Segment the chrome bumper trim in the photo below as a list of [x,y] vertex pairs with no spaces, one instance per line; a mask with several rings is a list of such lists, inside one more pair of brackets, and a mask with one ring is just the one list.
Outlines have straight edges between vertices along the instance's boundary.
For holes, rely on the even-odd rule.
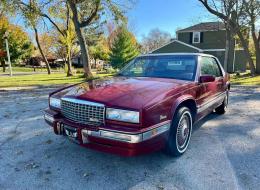
[[55,120],[56,119],[52,118],[54,117],[46,113],[44,115],[44,119],[49,122],[53,123]]
[[92,131],[84,129],[82,131],[82,135],[83,143],[88,142],[88,136],[92,136],[101,138],[114,140],[123,142],[134,143],[138,143],[143,141],[148,140],[157,136],[169,130],[170,128],[170,123],[166,123],[156,128],[146,131],[142,133],[136,134],[132,134],[119,131],[112,131],[106,130]]

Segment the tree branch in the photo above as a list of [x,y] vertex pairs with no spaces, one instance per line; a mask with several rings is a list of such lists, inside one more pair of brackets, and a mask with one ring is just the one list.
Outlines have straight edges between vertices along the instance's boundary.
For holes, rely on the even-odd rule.
[[259,29],[258,34],[257,41],[259,45],[260,43],[260,31]]
[[[37,14],[42,17],[47,18],[45,19],[49,20],[50,23],[57,29],[59,33],[65,37],[66,34],[62,31],[56,23],[46,14],[41,12],[41,10],[37,9],[36,15]],[[28,9],[31,9],[31,6],[21,1],[20,0],[20,4],[24,6]]]
[[66,17],[66,26],[67,32],[69,30],[69,26],[70,16],[70,11],[68,3],[66,1],[66,12],[67,10]]
[[211,8],[209,4],[208,5],[208,0],[197,0],[202,3],[207,10],[211,13],[222,19],[226,21],[228,20],[228,17],[222,13],[215,10]]
[[39,15],[43,17],[48,19],[51,24],[58,30],[59,33],[60,31],[60,34],[63,34],[61,35],[65,37],[66,35],[59,27],[48,15],[43,13],[39,13]]
[[98,11],[99,10],[101,1],[99,0],[97,0],[96,3],[95,9],[94,10],[86,20],[81,22],[80,25],[80,27],[85,27],[89,25],[96,16]]

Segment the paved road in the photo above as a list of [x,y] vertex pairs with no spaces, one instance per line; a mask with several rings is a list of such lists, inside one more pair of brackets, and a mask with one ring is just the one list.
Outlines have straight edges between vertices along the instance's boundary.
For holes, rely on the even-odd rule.
[[0,92],[0,180],[0,189],[128,189],[216,189],[259,189],[260,185],[260,88],[240,88],[232,88],[229,110],[225,115],[221,116],[214,114],[210,115],[197,125],[193,133],[190,145],[187,152],[181,158],[171,158],[159,152],[148,155],[131,158],[126,158],[94,151],[82,148],[59,136],[55,136],[42,119],[42,111],[47,105],[47,94],[50,90],[44,89],[13,92]]

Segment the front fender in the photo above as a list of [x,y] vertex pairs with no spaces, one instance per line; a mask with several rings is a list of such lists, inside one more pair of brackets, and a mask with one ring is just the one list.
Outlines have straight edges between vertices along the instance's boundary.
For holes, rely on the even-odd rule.
[[179,106],[186,101],[190,100],[194,102],[197,107],[196,102],[193,96],[188,94],[185,95],[182,95],[175,100],[172,106],[171,110],[171,114],[172,118],[173,118]]

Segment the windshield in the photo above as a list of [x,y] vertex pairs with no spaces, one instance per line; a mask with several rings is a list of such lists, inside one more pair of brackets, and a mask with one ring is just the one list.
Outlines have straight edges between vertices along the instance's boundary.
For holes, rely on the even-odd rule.
[[126,67],[122,69],[119,75],[129,77],[149,77],[166,78],[170,78],[184,80],[194,80],[196,72],[197,65],[197,61],[196,56],[191,56],[169,55],[160,55],[158,56],[147,56],[139,57],[131,61]]

